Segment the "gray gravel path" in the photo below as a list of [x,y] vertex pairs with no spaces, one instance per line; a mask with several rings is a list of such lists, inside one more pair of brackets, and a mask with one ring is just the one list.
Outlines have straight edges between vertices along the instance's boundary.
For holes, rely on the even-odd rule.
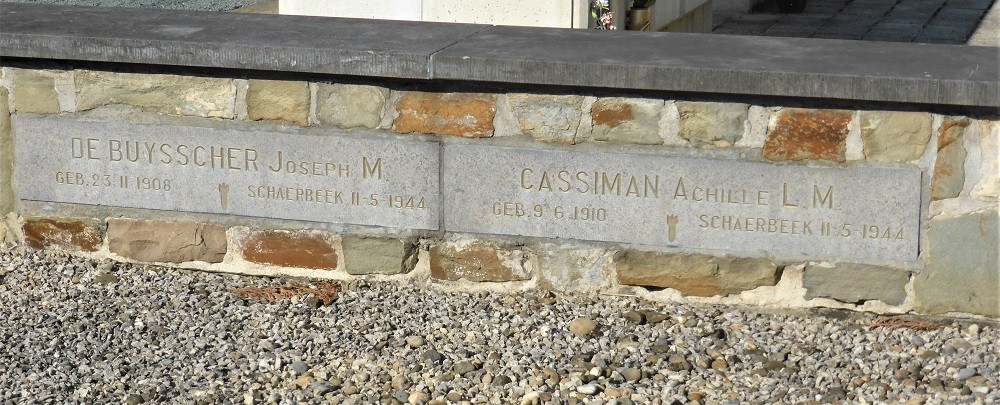
[[[100,262],[54,253],[18,253],[0,255],[0,404],[60,403],[440,403],[630,403],[733,404],[808,403],[1000,403],[1000,330],[990,321],[955,323],[924,319],[909,328],[871,327],[876,315],[835,312],[768,313],[748,308],[659,304],[621,296],[565,296],[539,292],[518,294],[442,292],[417,279],[412,285],[358,282],[343,287],[338,299],[325,307],[314,296],[271,301],[234,296],[233,289],[287,284],[292,281]],[[934,330],[912,330],[920,325]]]
[[[807,0],[805,10],[800,13],[780,13],[775,0],[757,0],[754,13],[734,13],[717,9],[713,14],[713,32],[722,34],[821,38],[878,41],[953,44],[965,44],[976,31],[996,32],[990,27],[991,21],[983,18],[992,7],[996,7],[996,0]],[[973,41],[973,45],[1000,46],[996,41],[986,44]]]

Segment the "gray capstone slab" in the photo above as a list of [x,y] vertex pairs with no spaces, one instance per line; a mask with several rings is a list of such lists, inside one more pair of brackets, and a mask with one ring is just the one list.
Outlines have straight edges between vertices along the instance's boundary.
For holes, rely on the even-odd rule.
[[148,11],[143,9],[4,3],[0,3],[0,56],[187,66],[412,78],[429,78],[428,63],[433,53],[487,26],[471,24],[433,24],[405,21],[386,21],[340,18],[169,10]]
[[754,37],[706,34],[626,32],[274,15],[106,8],[0,3],[0,57],[10,57],[131,63],[330,74],[652,90],[995,107],[1000,106],[1000,68],[995,47],[868,42],[803,38]]
[[762,37],[687,33],[579,30],[494,26],[478,32],[435,54],[433,58],[433,77],[443,79],[654,90],[828,98],[878,101],[990,106],[1000,106],[1000,68],[996,48],[799,38]]
[[18,197],[27,200],[222,214],[426,230],[437,230],[439,219],[439,143],[379,136],[372,131],[295,131],[281,132],[223,127],[216,128],[181,125],[154,125],[118,122],[86,121],[70,117],[31,117],[22,115],[14,118],[15,180]]
[[695,157],[679,157],[627,152],[585,152],[551,148],[530,148],[448,143],[443,145],[444,224],[447,231],[501,234],[553,238],[563,238],[685,248],[726,250],[750,253],[785,253],[868,261],[915,261],[918,254],[921,172],[915,166],[880,167],[815,167]]

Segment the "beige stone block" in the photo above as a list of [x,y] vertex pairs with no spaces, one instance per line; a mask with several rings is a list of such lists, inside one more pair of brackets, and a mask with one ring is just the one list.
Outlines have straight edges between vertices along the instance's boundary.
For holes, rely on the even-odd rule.
[[479,282],[494,282],[528,280],[531,276],[525,265],[527,257],[522,249],[500,247],[491,243],[479,241],[470,242],[445,242],[431,247],[429,251],[429,262],[432,278],[452,281],[465,280]]
[[107,237],[110,252],[126,258],[146,262],[177,262],[200,261],[215,263],[222,261],[227,251],[226,229],[222,226],[189,222],[176,222],[154,221],[119,218],[113,218],[108,220]]
[[748,104],[734,103],[694,102],[676,101],[680,122],[680,137],[686,139],[696,146],[714,146],[725,147],[734,145],[744,134],[749,108]]
[[571,144],[575,142],[576,131],[580,124],[581,112],[583,97],[574,95],[554,95],[514,93],[507,95],[508,102],[522,132],[538,141]]
[[18,112],[45,114],[59,114],[60,110],[58,94],[55,87],[56,81],[56,72],[28,69],[15,69],[13,81],[14,105]]
[[6,252],[18,245],[22,239],[21,231],[20,218],[16,213],[9,213],[5,215],[0,215],[0,251]]
[[678,254],[638,251],[621,251],[615,257],[618,280],[620,284],[660,288],[672,288],[685,295],[700,296],[731,295],[762,286],[772,286],[776,284],[780,276],[781,267],[767,259],[719,257],[700,255]]
[[862,139],[864,144],[864,153],[867,159],[872,160],[890,162],[907,162],[919,159],[923,155],[931,135],[932,119],[931,114],[919,112],[886,112],[882,111],[870,112],[865,111],[860,113],[860,122]]
[[981,152],[979,174],[979,178],[974,184],[971,192],[971,196],[978,199],[986,201],[997,201],[1000,196],[1000,162],[998,155],[1000,152],[1000,121],[983,120],[979,122],[980,126],[979,139]]
[[363,128],[374,129],[380,126],[382,112],[389,97],[389,89],[381,87],[365,85],[316,83],[316,119],[321,124],[337,126],[343,128]]
[[586,291],[597,290],[607,285],[606,273],[610,263],[610,255],[606,249],[577,249],[560,246],[542,246],[538,252],[538,281],[539,287],[559,291]]
[[77,111],[85,111],[107,105],[123,104],[137,107],[143,110],[158,113],[189,116],[232,119],[235,115],[235,88],[232,79],[161,74],[148,74],[99,71],[77,70],[75,78]]
[[300,81],[268,80],[262,80],[250,79],[246,99],[248,118],[252,120],[280,120],[292,122],[302,126],[308,126],[310,98],[308,83]]
[[13,167],[13,150],[9,108],[8,101],[9,91],[5,88],[0,86],[0,215],[4,215],[13,210],[14,204],[14,197],[11,183],[11,179]]
[[770,108],[761,106],[751,105],[748,109],[747,131],[745,132],[744,136],[736,141],[735,146],[740,147],[759,148],[763,148],[766,141],[768,126],[772,113]]
[[663,140],[659,134],[659,122],[665,102],[663,100],[626,98],[601,98],[596,101],[591,109],[591,118],[593,126],[593,139],[601,141],[640,144],[662,144]]

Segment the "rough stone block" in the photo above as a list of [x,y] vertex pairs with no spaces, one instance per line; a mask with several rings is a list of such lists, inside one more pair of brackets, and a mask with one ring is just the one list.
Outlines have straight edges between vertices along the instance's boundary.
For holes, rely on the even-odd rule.
[[12,211],[14,206],[14,198],[11,178],[13,171],[13,148],[10,118],[8,100],[8,90],[4,87],[0,87],[0,216]]
[[700,296],[729,295],[763,286],[774,286],[780,277],[781,268],[770,260],[755,258],[738,258],[636,251],[621,251],[615,257],[618,280],[621,284],[660,288],[672,288],[685,295]]
[[676,104],[680,119],[680,137],[686,139],[696,146],[712,145],[722,147],[732,146],[743,136],[745,123],[748,117],[749,106],[745,104],[735,103],[691,102],[678,101]]
[[353,275],[374,274],[399,274],[411,272],[417,261],[417,247],[414,240],[406,240],[360,236],[344,236],[342,240],[343,252],[346,272]]
[[663,140],[659,135],[659,122],[665,102],[661,100],[626,98],[600,98],[594,104],[591,110],[591,118],[593,126],[593,136],[594,140],[640,144],[662,144]]
[[576,132],[580,122],[583,97],[574,95],[555,95],[512,93],[507,96],[511,109],[519,124],[522,132],[539,141],[571,144],[575,142]]
[[382,112],[389,95],[389,90],[383,87],[364,85],[317,83],[316,100],[316,119],[320,124],[332,125],[344,128],[365,128],[374,129],[380,126]]
[[840,263],[829,267],[810,264],[805,268],[803,278],[803,285],[807,290],[805,298],[810,299],[819,297],[828,298],[850,303],[859,303],[869,300],[879,300],[890,305],[901,305],[906,299],[905,287],[908,282],[910,273],[905,270],[869,265],[849,263]]
[[34,249],[42,249],[55,248],[69,250],[86,251],[90,252],[99,250],[103,241],[104,225],[101,221],[93,220],[64,219],[27,218],[22,227],[23,235],[26,245]]
[[965,180],[965,171],[964,167],[967,154],[962,141],[962,136],[969,123],[968,119],[945,118],[939,130],[937,159],[935,163],[931,188],[931,194],[932,200],[937,200],[958,197],[962,190]]
[[147,111],[166,114],[231,119],[235,117],[235,88],[232,79],[173,75],[167,74],[147,74],[98,71],[76,70],[75,76],[77,111],[86,111],[106,105],[122,104],[134,106]]
[[398,113],[392,124],[394,131],[400,133],[419,133],[460,136],[476,138],[493,136],[493,120],[496,113],[496,95],[479,93],[435,93],[414,91],[402,93],[395,106]]
[[919,159],[924,152],[931,135],[932,118],[930,114],[919,112],[862,112],[860,116],[861,133],[864,144],[864,152],[867,159],[872,160],[891,162],[907,162]]
[[310,99],[308,83],[300,81],[268,80],[258,80],[254,79],[248,81],[248,87],[246,99],[248,118],[252,120],[280,120],[292,122],[302,126],[308,126]]
[[558,246],[547,246],[539,249],[538,258],[538,283],[540,287],[558,291],[577,291],[596,290],[603,287],[607,284],[605,268],[610,264],[607,249],[575,249]]
[[226,229],[222,226],[189,222],[176,222],[154,221],[119,218],[108,219],[107,239],[110,252],[129,259],[147,262],[177,262],[200,261],[215,263],[222,261],[227,251]]
[[432,277],[444,280],[455,281],[463,279],[478,282],[496,282],[526,280],[531,277],[525,266],[527,258],[524,250],[503,248],[487,242],[474,241],[472,242],[445,242],[431,247],[429,253],[429,263]]
[[844,110],[785,108],[778,112],[769,129],[762,153],[763,157],[770,160],[824,160],[841,162],[845,160],[846,143],[852,112]]
[[14,69],[13,87],[15,108],[20,112],[46,114],[56,114],[61,111],[58,99],[58,94],[55,88],[55,73],[51,72],[28,69]]
[[981,161],[979,171],[979,178],[973,186],[971,194],[974,198],[989,201],[997,201],[1000,196],[1000,158],[997,157],[1000,152],[1000,121],[990,121],[984,120],[980,122],[980,140]]
[[951,218],[931,219],[927,235],[926,265],[915,277],[914,288],[917,310],[926,313],[963,312],[991,316],[1000,316],[1000,264],[998,258],[1000,251],[998,211],[994,210]]
[[251,262],[278,266],[330,270],[336,270],[339,266],[338,257],[335,246],[330,237],[320,232],[308,231],[293,231],[271,230],[269,231],[252,231],[247,234],[242,241],[242,255],[244,259]]

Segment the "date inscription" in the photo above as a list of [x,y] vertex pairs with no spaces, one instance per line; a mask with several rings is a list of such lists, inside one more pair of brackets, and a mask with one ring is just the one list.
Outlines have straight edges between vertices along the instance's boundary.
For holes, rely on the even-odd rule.
[[30,200],[229,214],[414,229],[438,229],[438,145],[426,142],[387,140],[357,132],[344,137],[335,130],[326,130],[321,134],[297,134],[183,126],[84,121],[67,117],[18,117],[15,147],[19,163],[16,174],[22,198]]
[[458,231],[617,242],[645,245],[792,254],[877,261],[911,261],[917,258],[920,193],[920,171],[915,168],[823,168],[718,159],[662,156],[639,153],[584,152],[454,144],[445,144],[444,190],[452,190],[445,208],[445,228]]

